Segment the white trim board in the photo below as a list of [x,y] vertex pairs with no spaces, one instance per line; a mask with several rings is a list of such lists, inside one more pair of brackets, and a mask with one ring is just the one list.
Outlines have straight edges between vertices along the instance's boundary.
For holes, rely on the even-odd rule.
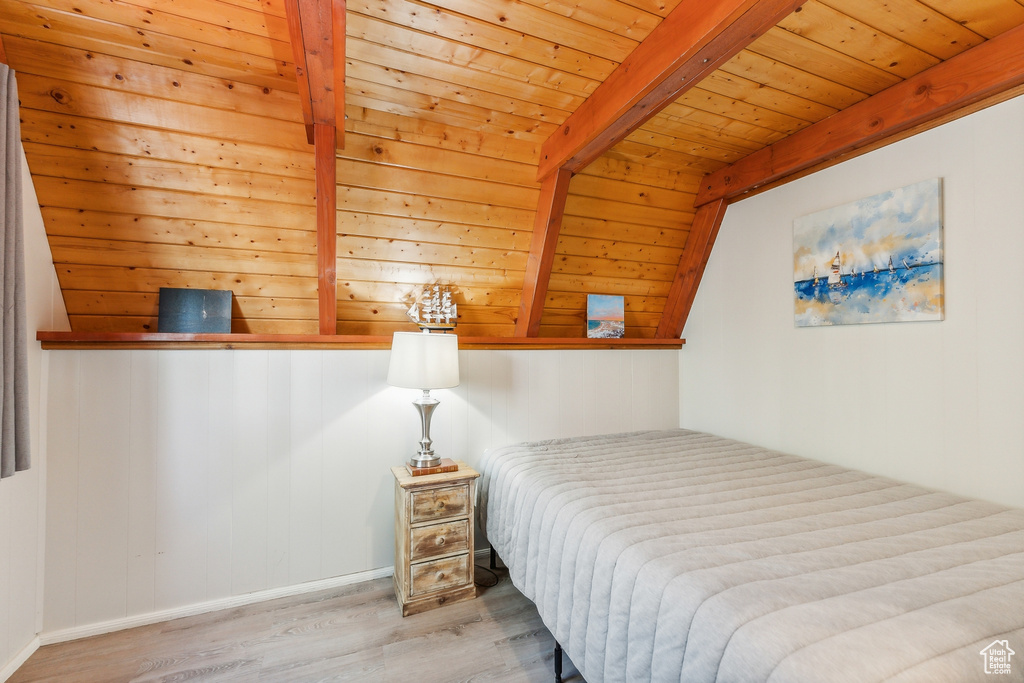
[[30,641],[21,651],[0,670],[0,682],[7,681],[29,658],[41,645],[41,639],[37,636]]
[[[345,586],[394,575],[394,567],[390,566],[341,576],[203,602],[177,608],[152,612],[127,618],[117,619],[40,634],[13,663],[0,672],[0,682],[4,681],[40,646],[65,642],[161,622],[250,604]],[[474,563],[489,559],[489,548],[475,550]]]
[[79,626],[41,634],[37,640],[39,645],[50,645],[142,626],[270,600],[340,587],[393,575],[394,570],[392,566],[341,576],[212,600],[176,608],[151,612],[140,615]]

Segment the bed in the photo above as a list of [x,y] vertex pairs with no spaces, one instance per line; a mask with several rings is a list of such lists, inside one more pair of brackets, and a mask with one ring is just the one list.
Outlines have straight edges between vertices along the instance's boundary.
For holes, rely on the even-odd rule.
[[621,681],[749,682],[990,681],[998,669],[997,680],[1024,681],[1024,511],[935,491],[698,432],[669,430],[537,442],[491,450],[482,457],[478,514],[489,541],[507,567],[513,584],[535,603],[546,626],[589,683]]

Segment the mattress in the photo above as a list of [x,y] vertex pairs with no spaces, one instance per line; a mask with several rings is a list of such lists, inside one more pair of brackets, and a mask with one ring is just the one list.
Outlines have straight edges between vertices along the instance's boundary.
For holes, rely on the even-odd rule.
[[969,499],[698,432],[669,430],[535,442],[491,450],[482,459],[478,514],[488,539],[508,568],[513,584],[535,603],[544,622],[589,683],[620,681],[752,682],[987,681],[1024,681],[1024,511]]

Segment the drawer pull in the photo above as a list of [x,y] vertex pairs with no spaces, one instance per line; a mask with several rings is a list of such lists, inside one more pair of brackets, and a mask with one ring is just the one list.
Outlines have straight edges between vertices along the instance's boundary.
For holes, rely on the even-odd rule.
[[444,580],[445,576],[444,572],[437,572],[436,577],[438,581]]
[[439,536],[436,541],[436,545],[439,546],[443,546],[445,542],[445,538],[443,536]]
[[445,507],[445,503],[442,499],[442,501],[438,501],[437,505],[438,509],[442,509]]

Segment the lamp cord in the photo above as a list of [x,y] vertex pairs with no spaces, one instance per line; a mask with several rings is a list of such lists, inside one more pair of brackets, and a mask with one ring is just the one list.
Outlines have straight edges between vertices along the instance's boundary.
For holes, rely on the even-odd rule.
[[493,577],[493,581],[489,583],[484,583],[476,579],[474,581],[475,585],[481,587],[488,588],[496,586],[500,580],[497,573],[493,570],[482,565],[476,564],[475,567],[477,572],[482,571],[486,572]]

